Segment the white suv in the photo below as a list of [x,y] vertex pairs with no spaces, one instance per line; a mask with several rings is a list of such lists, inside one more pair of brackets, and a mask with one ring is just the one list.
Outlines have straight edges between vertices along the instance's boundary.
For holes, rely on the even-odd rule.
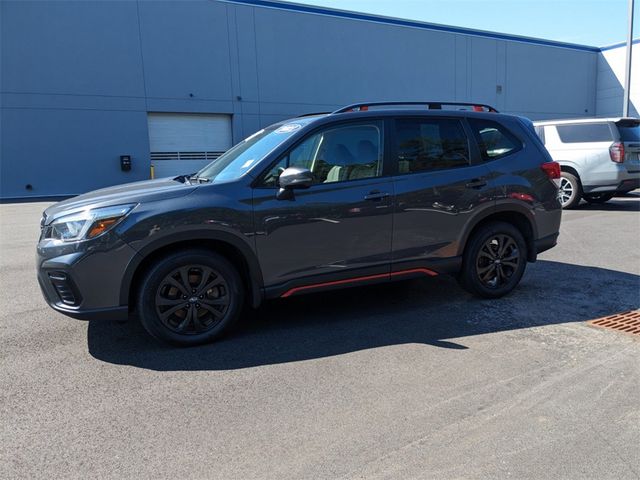
[[582,198],[591,203],[604,203],[617,194],[625,193],[640,187],[640,119],[632,118],[592,118],[588,119],[539,121],[534,123],[536,132],[555,161],[560,163],[562,172],[560,184],[560,197],[563,208],[571,208],[577,206]]

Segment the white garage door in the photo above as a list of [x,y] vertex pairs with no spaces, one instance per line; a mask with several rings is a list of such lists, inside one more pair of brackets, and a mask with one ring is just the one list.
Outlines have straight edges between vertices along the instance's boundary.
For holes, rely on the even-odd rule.
[[187,114],[165,113],[148,113],[148,124],[151,158],[151,162],[155,169],[155,177],[159,178],[184,174],[194,173],[219,156],[232,146],[231,121],[231,115],[215,114]]

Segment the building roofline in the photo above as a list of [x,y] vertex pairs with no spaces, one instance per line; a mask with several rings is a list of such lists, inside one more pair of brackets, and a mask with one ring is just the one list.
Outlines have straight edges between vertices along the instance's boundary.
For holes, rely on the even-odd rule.
[[[302,13],[307,13],[373,22],[392,25],[416,28],[427,30],[461,34],[501,40],[508,40],[537,45],[571,49],[597,53],[601,51],[599,47],[542,39],[511,34],[506,34],[468,28],[445,25],[386,16],[358,12],[324,7],[314,6],[276,0],[222,0],[223,2],[291,11]],[[603,49],[617,48],[615,46],[608,46]]]
[[[623,42],[620,42],[613,44],[601,47],[600,46],[600,51],[605,51],[618,48],[625,46],[626,46],[627,41]],[[633,45],[640,43],[640,38],[635,38],[637,39],[633,39],[632,44]]]

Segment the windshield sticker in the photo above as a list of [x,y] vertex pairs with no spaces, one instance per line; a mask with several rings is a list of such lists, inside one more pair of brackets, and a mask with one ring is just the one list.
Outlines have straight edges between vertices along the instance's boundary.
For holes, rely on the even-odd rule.
[[244,142],[246,142],[257,136],[262,134],[264,131],[264,129],[260,130],[261,131],[256,132],[245,139]]
[[283,125],[274,132],[277,133],[290,133],[302,127],[300,126],[302,125],[293,123],[291,124]]
[[245,169],[249,167],[253,162],[254,164],[255,159],[248,159],[241,167],[241,169]]

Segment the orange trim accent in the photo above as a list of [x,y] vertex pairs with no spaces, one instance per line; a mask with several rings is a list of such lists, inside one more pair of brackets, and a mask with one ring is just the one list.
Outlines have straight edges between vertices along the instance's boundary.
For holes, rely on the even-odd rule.
[[346,284],[378,279],[387,278],[414,273],[422,273],[429,276],[437,276],[438,273],[425,268],[416,268],[412,269],[382,274],[372,275],[334,281],[307,285],[305,286],[295,287],[286,291],[285,293],[281,295],[281,298],[286,298],[291,296],[298,292],[302,291],[330,286]]
[[429,276],[436,276],[439,274],[438,273],[432,270],[425,268],[416,268],[414,269],[404,270],[390,273],[390,276],[395,276],[407,274],[412,273],[422,273]]

